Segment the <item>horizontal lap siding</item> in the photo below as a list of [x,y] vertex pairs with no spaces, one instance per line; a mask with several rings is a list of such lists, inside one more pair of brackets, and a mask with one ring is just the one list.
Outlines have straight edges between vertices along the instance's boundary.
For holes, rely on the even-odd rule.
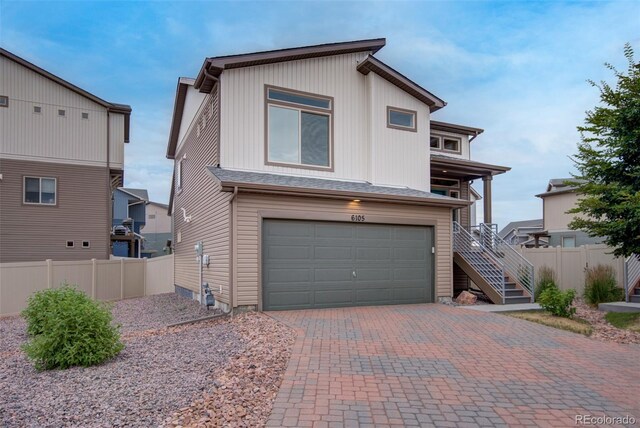
[[[197,114],[185,141],[180,150],[176,155],[176,161],[186,156],[183,162],[183,190],[175,195],[174,204],[175,285],[199,292],[198,266],[194,246],[199,241],[203,241],[204,253],[210,255],[210,266],[203,266],[203,281],[208,282],[218,300],[228,303],[230,228],[230,193],[223,192],[205,167],[218,164],[218,98],[215,92],[204,100],[203,105]],[[193,217],[190,223],[185,222],[181,208],[185,209],[187,215]],[[201,131],[198,137],[198,123],[200,123]],[[176,241],[179,233],[181,237],[181,242]],[[222,294],[218,291],[222,286]]]
[[259,211],[294,211],[305,212],[311,216],[326,213],[343,215],[347,222],[351,214],[360,214],[400,219],[431,220],[435,221],[436,254],[435,267],[435,281],[436,297],[451,296],[452,288],[451,210],[445,208],[440,208],[364,202],[357,205],[353,202],[324,199],[250,194],[239,194],[238,198],[237,211],[237,254],[236,301],[236,305],[257,305],[259,300],[259,266],[261,255],[259,251]]

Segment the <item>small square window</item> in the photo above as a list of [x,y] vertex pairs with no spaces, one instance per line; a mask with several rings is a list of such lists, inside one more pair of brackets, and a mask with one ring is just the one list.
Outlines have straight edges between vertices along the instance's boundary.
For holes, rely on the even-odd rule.
[[460,140],[452,138],[444,138],[443,141],[443,146],[444,150],[451,151],[459,152],[460,150]]
[[82,112],[82,119],[89,119],[89,113],[85,112]]
[[567,248],[575,248],[576,246],[576,241],[575,236],[566,236],[562,237],[562,247]]
[[431,148],[440,149],[440,137],[436,136],[431,136],[430,139],[430,146]]
[[33,106],[33,113],[37,114],[41,114],[42,110],[41,106]]
[[59,109],[58,112],[58,116],[64,117],[65,115],[66,117],[66,111],[62,109]]
[[90,248],[90,241],[82,241],[82,248]]
[[74,241],[66,241],[66,248],[73,248],[74,246]]
[[0,107],[8,107],[9,103],[9,101],[8,96],[0,96]]

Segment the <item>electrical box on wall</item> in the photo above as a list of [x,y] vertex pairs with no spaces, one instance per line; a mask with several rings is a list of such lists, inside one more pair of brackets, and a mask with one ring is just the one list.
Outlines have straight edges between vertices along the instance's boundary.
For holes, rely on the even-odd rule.
[[203,250],[203,245],[202,241],[198,241],[195,246],[195,251],[197,256],[202,256]]

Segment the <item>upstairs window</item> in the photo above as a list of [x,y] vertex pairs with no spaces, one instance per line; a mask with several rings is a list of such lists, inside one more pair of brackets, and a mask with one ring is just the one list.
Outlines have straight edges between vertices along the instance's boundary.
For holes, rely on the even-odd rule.
[[8,107],[9,105],[9,100],[8,96],[0,96],[0,107]]
[[390,128],[411,131],[416,132],[417,128],[416,123],[416,111],[408,110],[387,106],[387,127]]
[[324,169],[331,168],[332,143],[331,138],[333,103],[333,98],[270,87],[266,87],[266,121],[268,129],[266,133],[267,143],[267,164],[281,164]]
[[456,137],[437,135],[432,134],[430,138],[430,148],[436,150],[447,152],[461,153],[461,139]]
[[444,138],[443,141],[443,149],[446,151],[452,151],[459,152],[460,150],[460,140],[455,138]]
[[56,205],[57,201],[56,194],[57,181],[55,178],[41,177],[24,177],[24,191],[23,193],[24,197],[23,202],[27,204],[52,205]]

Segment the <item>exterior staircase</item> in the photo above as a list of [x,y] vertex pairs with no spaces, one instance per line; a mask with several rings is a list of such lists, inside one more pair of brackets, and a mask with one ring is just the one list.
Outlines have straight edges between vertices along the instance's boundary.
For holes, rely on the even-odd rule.
[[633,254],[625,260],[624,274],[625,296],[625,301],[633,303],[640,303],[640,259],[638,255]]
[[529,303],[534,301],[534,266],[524,258],[508,244],[500,238],[491,225],[482,224],[476,229],[469,231],[464,228],[458,223],[453,222],[453,239],[454,261],[477,286],[490,298],[493,303],[501,304]]

